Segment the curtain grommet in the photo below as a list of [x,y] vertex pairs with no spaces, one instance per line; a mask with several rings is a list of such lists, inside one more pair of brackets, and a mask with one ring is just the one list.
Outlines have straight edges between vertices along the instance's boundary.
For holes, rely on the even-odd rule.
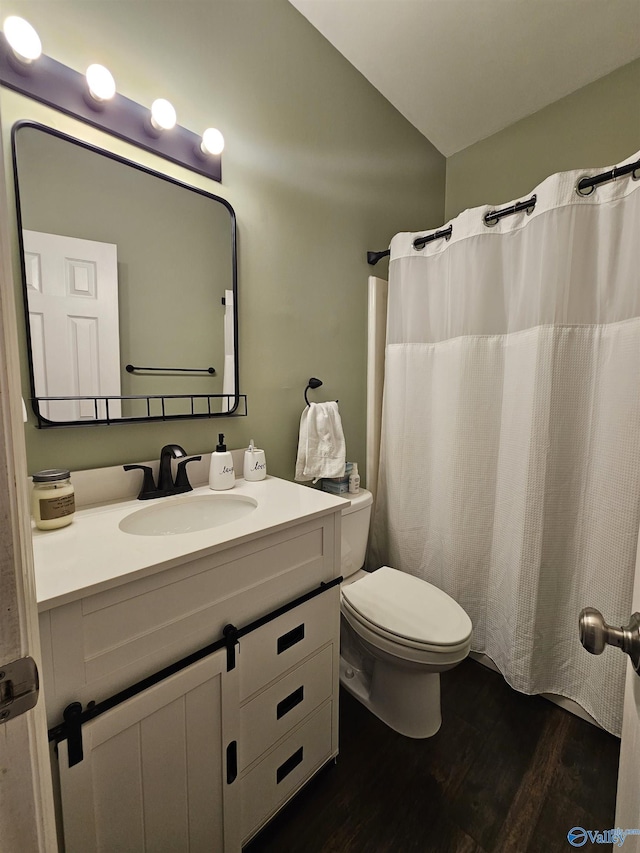
[[578,196],[583,197],[587,197],[591,195],[596,189],[595,185],[591,185],[588,187],[581,189],[580,184],[586,179],[588,179],[592,176],[586,175],[582,175],[577,181],[575,185],[575,191]]

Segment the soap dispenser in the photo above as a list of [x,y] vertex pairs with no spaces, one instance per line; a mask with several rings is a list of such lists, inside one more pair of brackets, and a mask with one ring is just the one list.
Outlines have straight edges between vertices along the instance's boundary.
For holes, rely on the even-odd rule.
[[211,455],[209,478],[209,487],[213,490],[225,490],[234,487],[235,483],[235,475],[232,454],[228,451],[224,442],[224,434],[219,434],[216,450]]

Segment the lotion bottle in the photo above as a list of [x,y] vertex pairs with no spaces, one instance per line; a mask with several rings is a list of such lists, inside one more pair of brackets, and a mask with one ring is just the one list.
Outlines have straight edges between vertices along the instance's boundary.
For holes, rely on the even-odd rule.
[[235,475],[232,454],[228,451],[224,442],[224,434],[219,434],[218,444],[215,451],[211,455],[209,478],[209,487],[213,490],[226,490],[234,487],[235,483]]
[[266,462],[264,450],[255,448],[253,439],[251,439],[248,449],[245,453],[244,458],[244,467],[243,472],[245,481],[258,481],[266,478]]
[[353,463],[352,470],[350,476],[349,475],[348,492],[350,494],[358,494],[360,487],[360,477],[358,473],[358,467],[357,463]]

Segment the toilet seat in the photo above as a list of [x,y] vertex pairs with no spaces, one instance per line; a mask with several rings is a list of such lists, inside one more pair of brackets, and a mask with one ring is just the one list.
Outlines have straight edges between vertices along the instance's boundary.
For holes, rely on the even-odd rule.
[[357,632],[366,634],[371,641],[413,650],[418,653],[444,653],[447,657],[469,652],[473,624],[466,612],[446,593],[425,581],[389,567],[385,566],[342,589],[342,611]]

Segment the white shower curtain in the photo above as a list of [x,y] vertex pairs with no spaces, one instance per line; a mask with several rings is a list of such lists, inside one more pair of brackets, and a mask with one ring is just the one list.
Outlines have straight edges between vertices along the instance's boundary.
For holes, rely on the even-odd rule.
[[392,240],[379,490],[373,532],[373,559],[423,578],[445,590],[466,609],[474,625],[472,649],[488,654],[512,686],[526,693],[550,692],[574,699],[609,731],[620,734],[625,656],[612,648],[599,657],[590,656],[578,642],[578,614],[588,604],[599,608],[610,624],[625,625],[630,615],[632,581],[640,519],[640,181],[627,177],[600,186],[588,198],[577,195],[573,187],[584,171],[551,176],[536,188],[535,212],[509,215],[490,228],[482,222],[490,207],[467,210],[452,221],[453,235],[414,250],[413,240],[426,234],[399,234]]

